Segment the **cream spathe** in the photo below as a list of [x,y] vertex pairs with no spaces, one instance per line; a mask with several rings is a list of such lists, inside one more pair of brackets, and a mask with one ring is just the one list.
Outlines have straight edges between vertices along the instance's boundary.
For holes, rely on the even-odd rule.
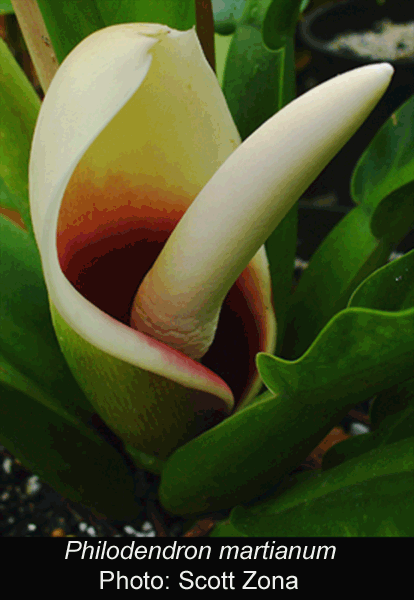
[[230,292],[229,314],[243,315],[243,327],[225,338],[230,345],[225,354],[236,354],[233,366],[217,355],[213,370],[128,325],[128,312],[138,285],[182,215],[211,177],[241,142],[217,80],[204,57],[194,30],[180,32],[157,24],[129,24],[110,27],[92,34],[71,52],[60,67],[43,101],[34,136],[30,164],[30,202],[35,234],[40,251],[55,329],[67,362],[87,396],[110,427],[130,446],[161,457],[232,412],[234,406],[249,402],[262,386],[253,360],[257,351],[274,351],[276,327],[271,301],[271,283],[264,248],[259,249]]

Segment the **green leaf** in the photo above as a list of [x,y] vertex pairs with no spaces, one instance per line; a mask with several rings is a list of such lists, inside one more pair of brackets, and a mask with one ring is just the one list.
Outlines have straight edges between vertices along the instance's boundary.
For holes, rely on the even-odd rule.
[[393,192],[414,180],[414,126],[412,115],[414,108],[414,95],[398,109],[382,126],[361,156],[355,168],[351,182],[351,194],[354,201],[359,204],[363,204],[371,214],[379,209],[381,201]]
[[38,252],[33,238],[6,218],[0,215],[0,278],[2,291],[0,296],[0,441],[28,468],[33,471],[62,495],[114,518],[128,518],[138,515],[139,509],[135,501],[132,477],[121,456],[86,425],[93,413],[92,408],[73,377],[61,352],[53,329]]
[[[213,13],[216,33],[225,36],[234,33],[237,25],[237,22],[241,17],[246,4],[246,0],[212,0]],[[302,0],[300,7],[300,12],[304,12],[309,4],[309,0]],[[283,8],[285,4],[284,0],[279,1]]]
[[10,0],[4,0],[0,1],[0,15],[9,14],[14,14],[13,6],[12,5]]
[[243,535],[228,521],[223,521],[217,524],[216,524],[213,530],[208,537],[248,537]]
[[111,25],[133,22],[144,22],[165,24],[175,29],[184,30],[190,29],[195,23],[195,9],[194,0],[160,0],[154,2],[131,0],[84,0],[37,0],[59,63],[69,54],[72,49],[86,37],[95,31]]
[[[374,401],[379,408],[370,412],[376,421],[373,432],[351,438],[334,445],[324,456],[322,466],[324,470],[328,469],[372,449],[381,447],[409,437],[414,437],[414,379],[407,381],[381,393]],[[380,422],[377,421],[380,414]]]
[[283,537],[312,536],[339,536],[343,537],[382,536],[412,536],[414,532],[414,438],[408,438],[382,448],[372,450],[328,471],[317,475],[264,502],[248,508],[236,507],[231,514],[231,525],[244,536],[276,536]]
[[120,2],[117,0],[94,0],[97,5],[106,25],[111,25],[126,22],[144,22],[165,24],[173,28],[181,30],[189,30],[195,23],[195,5],[194,0],[181,0],[178,2],[175,0],[159,0],[156,2],[151,2],[131,0],[124,0]]
[[[393,261],[376,271],[363,281],[350,298],[348,306],[364,307],[381,311],[395,311],[410,310],[414,305],[414,249],[398,259]],[[399,415],[403,410],[407,409],[414,396],[414,379],[397,385],[382,393],[375,401],[371,413],[371,422],[374,428],[378,428],[386,418],[392,418]]]
[[412,112],[414,108],[414,97],[396,111],[381,128],[359,160],[352,178],[351,190],[354,201],[360,205],[353,209],[324,240],[312,258],[308,268],[303,275],[293,297],[282,355],[289,358],[297,358],[305,351],[332,316],[345,307],[351,294],[364,278],[385,263],[392,249],[411,229],[414,223],[414,126],[412,122]]
[[404,413],[407,409],[410,410],[414,403],[414,379],[410,379],[396,385],[380,394],[375,398],[370,411],[370,417],[371,425],[373,429],[383,428],[383,424],[394,418],[400,420],[400,415]]
[[[376,431],[344,441],[332,447],[326,454],[323,461],[323,468],[328,469],[371,449],[414,435],[414,380],[410,380],[384,391],[376,397],[371,413],[371,423]],[[414,283],[412,275],[414,271],[414,250],[399,259],[395,260],[376,271],[359,286],[350,299],[348,306],[364,307],[384,311],[392,311],[408,309],[414,306]]]
[[237,21],[241,16],[247,0],[212,0],[213,15],[216,33],[225,36],[234,33]]
[[355,436],[336,444],[329,449],[323,457],[322,462],[322,469],[325,471],[337,466],[347,460],[349,460],[376,448],[382,444],[379,438],[373,433],[366,433],[364,434]]
[[356,398],[354,405],[369,398],[375,393],[393,385],[397,381],[404,381],[411,376],[410,370],[414,359],[410,354],[414,345],[414,309],[391,312],[385,312],[363,308],[351,307],[342,311],[331,320],[305,354],[297,361],[288,361],[263,353],[259,354],[257,359],[260,373],[267,387],[276,394],[289,390],[289,394],[302,403],[307,402],[314,395],[318,396],[318,403],[321,403],[320,394],[337,400],[351,394]]
[[[414,250],[411,251],[374,272],[355,290],[348,303],[349,307],[356,306],[369,308],[384,311],[408,310],[414,306]],[[376,398],[371,413],[371,422],[374,428],[383,428],[383,423],[386,419],[388,429],[393,418],[400,419],[401,413],[408,409],[414,398],[414,380],[410,380],[403,383],[399,383],[390,389],[383,392]]]
[[215,49],[216,67],[216,75],[218,80],[221,87],[223,87],[223,83],[225,67],[226,62],[228,53],[232,40],[232,36],[225,36],[215,33],[214,38]]
[[283,357],[296,358],[303,354],[330,318],[346,307],[350,296],[358,284],[375,269],[385,263],[391,252],[391,244],[385,240],[379,240],[371,233],[370,220],[362,207],[357,207],[349,212],[327,236],[314,254],[307,269],[303,273],[297,288],[293,294],[283,346]]
[[376,431],[357,436],[341,442],[330,448],[323,458],[322,469],[326,470],[336,466],[350,459],[360,455],[375,448],[379,448],[406,438],[413,438],[414,434],[414,402],[396,415],[392,415],[383,420],[382,424]]
[[0,207],[18,211],[19,201],[11,192],[4,182],[4,181],[0,176]]
[[[39,255],[33,238],[27,233],[3,216],[0,216],[0,282],[1,286],[0,303],[0,359],[7,370],[18,373],[20,378],[28,381],[28,391],[30,387],[39,390],[38,400],[52,407],[64,416],[69,414],[78,419],[87,420],[93,412],[91,406],[73,378],[57,342],[50,315],[47,293],[42,273]],[[0,381],[4,379],[4,372],[0,370]]]
[[[278,464],[273,452],[274,443],[273,436],[275,425],[274,415],[279,411],[271,394],[265,393],[252,404],[236,413],[218,425],[189,442],[174,452],[164,465],[159,492],[160,501],[169,512],[185,515],[204,513],[231,507],[240,500],[240,493],[249,499],[263,493],[278,481]],[[260,448],[254,446],[258,436],[263,444]],[[240,489],[245,484],[247,489]]]
[[268,259],[272,283],[273,301],[274,308],[277,320],[277,345],[275,353],[279,354],[283,342],[287,316],[291,300],[291,285],[293,274],[297,243],[298,217],[298,203],[295,204],[265,242],[265,246]]
[[[134,494],[134,481],[130,471],[119,454],[108,444],[100,439],[93,431],[89,431],[68,415],[64,416],[40,403],[30,384],[25,392],[9,384],[5,379],[7,372],[3,364],[0,368],[0,440],[25,466],[65,497],[88,506],[97,513],[103,514],[109,518],[123,520],[135,518],[141,510],[140,505]],[[23,388],[24,381],[19,377],[20,384]]]
[[228,53],[224,75],[223,90],[229,107],[242,139],[245,139],[274,114],[285,104],[283,96],[283,72],[285,60],[285,47],[269,50],[264,46],[262,33],[258,28],[248,25],[240,24],[233,36]]
[[[265,0],[248,0],[234,34],[227,59],[223,88],[229,107],[243,140],[247,137],[276,112],[295,97],[294,38],[295,29],[299,14],[300,2]],[[257,100],[260,90],[260,101]]]
[[155,457],[136,450],[135,448],[126,444],[125,449],[133,460],[135,465],[139,468],[146,471],[159,475],[162,471],[164,461],[160,460]]
[[24,222],[29,231],[32,232],[28,195],[28,167],[31,143],[34,129],[40,105],[40,101],[32,86],[19,66],[4,41],[0,38],[0,111],[1,115],[0,124],[0,181],[1,205],[19,211]]
[[26,467],[32,470],[61,494],[114,518],[134,517],[140,511],[134,497],[133,480],[120,455],[85,425],[92,413],[92,408],[74,379],[59,348],[52,324],[39,256],[32,232],[28,199],[28,164],[31,142],[40,102],[32,87],[5,44],[0,39],[0,105],[2,117],[0,123],[0,185],[1,205],[19,211],[30,233],[23,231],[4,217],[0,216],[0,278],[2,291],[0,295],[0,440]]
[[167,461],[161,477],[160,499],[169,511],[181,514],[199,513],[231,507],[237,502],[247,502],[264,493],[298,465],[355,405],[392,386],[395,382],[410,379],[414,365],[414,308],[395,312],[385,312],[363,308],[351,307],[342,311],[329,322],[306,353],[298,360],[292,362],[263,353],[256,356],[259,372],[265,384],[273,394],[273,398],[265,395],[250,406],[236,413],[217,426],[177,450]]
[[398,259],[393,261],[379,269],[369,276],[354,292],[349,301],[348,306],[350,307],[354,306],[363,307],[385,311],[392,311],[408,309],[414,307],[414,250],[412,250]]

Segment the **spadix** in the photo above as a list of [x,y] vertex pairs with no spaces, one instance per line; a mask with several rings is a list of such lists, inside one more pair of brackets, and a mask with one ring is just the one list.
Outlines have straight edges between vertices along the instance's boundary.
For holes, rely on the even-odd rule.
[[131,327],[146,333],[195,359],[201,359],[209,349],[214,339],[221,308],[226,295],[258,250],[305,190],[363,123],[387,89],[394,70],[390,64],[384,63],[361,67],[338,76],[316,87],[291,103],[266,122],[243,143],[223,164],[205,186],[188,209],[171,235],[155,263],[143,281],[134,300],[131,315]]

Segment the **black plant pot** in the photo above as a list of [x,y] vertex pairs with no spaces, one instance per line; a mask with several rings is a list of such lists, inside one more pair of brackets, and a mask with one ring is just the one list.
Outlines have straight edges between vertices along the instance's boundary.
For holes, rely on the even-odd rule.
[[298,35],[304,46],[310,49],[312,54],[310,73],[315,82],[320,83],[336,75],[366,64],[381,62],[389,62],[395,67],[395,73],[389,88],[383,98],[360,129],[326,168],[308,190],[305,196],[311,197],[333,191],[338,195],[340,205],[352,206],[349,193],[349,185],[352,172],[360,156],[381,126],[394,111],[414,93],[414,57],[396,59],[372,58],[355,54],[347,50],[333,50],[326,46],[339,34],[372,30],[373,24],[386,18],[395,23],[403,23],[414,21],[414,3],[409,0],[389,1],[382,5],[378,5],[375,0],[349,0],[343,2],[329,4],[312,12],[299,24]]

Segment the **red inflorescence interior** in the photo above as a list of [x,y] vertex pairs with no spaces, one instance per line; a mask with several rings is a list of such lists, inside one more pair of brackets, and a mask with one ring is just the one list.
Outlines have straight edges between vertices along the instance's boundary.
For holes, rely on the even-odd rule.
[[[66,277],[81,294],[104,312],[123,323],[129,325],[130,312],[133,300],[140,283],[156,259],[176,223],[165,221],[154,229],[149,227],[148,218],[144,225],[141,219],[111,224],[92,235],[88,234],[86,243],[59,244],[58,236],[58,251],[61,268]],[[232,390],[236,403],[249,383],[255,371],[255,355],[260,349],[260,332],[254,317],[245,299],[239,280],[232,288],[226,298],[221,314],[218,328],[214,343],[201,362],[222,378]]]

